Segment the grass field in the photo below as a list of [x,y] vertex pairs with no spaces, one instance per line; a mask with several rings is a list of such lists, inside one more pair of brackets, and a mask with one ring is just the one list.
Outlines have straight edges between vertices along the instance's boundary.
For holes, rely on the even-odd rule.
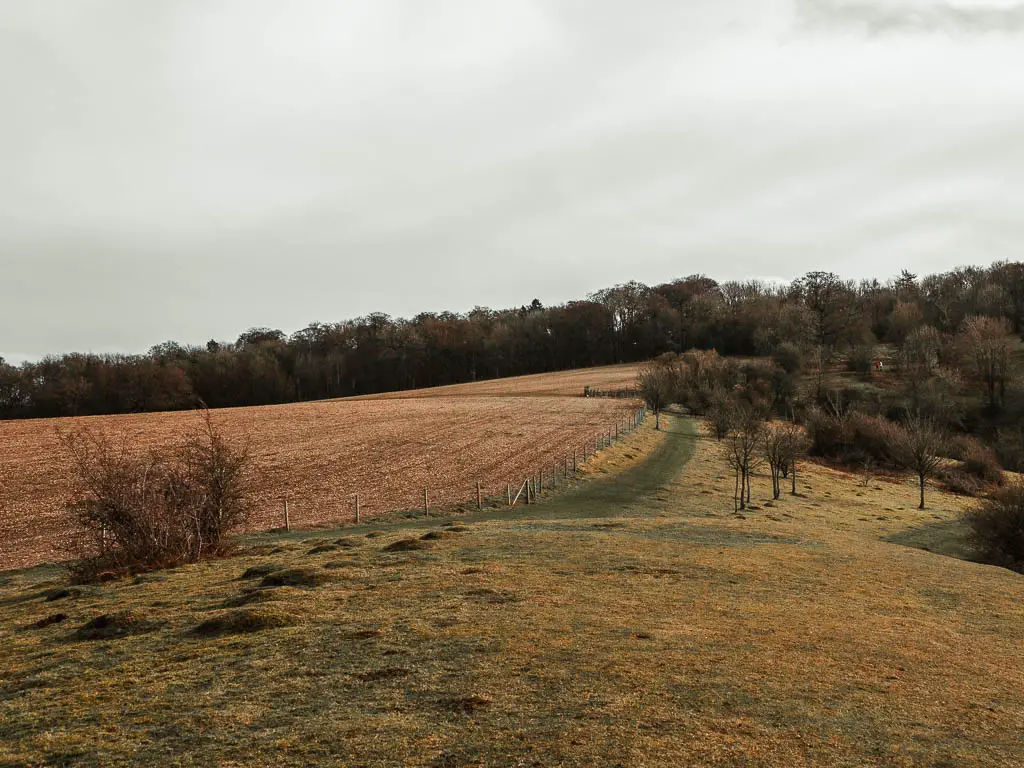
[[[1019,575],[920,549],[964,552],[958,517],[967,501],[933,490],[926,512],[916,510],[913,483],[890,479],[869,481],[812,465],[803,472],[796,496],[767,502],[768,480],[754,481],[754,508],[742,516],[732,513],[732,479],[711,442],[680,418],[662,435],[648,425],[591,463],[592,482],[523,511],[463,516],[458,524],[422,520],[306,534],[262,534],[243,556],[88,588],[57,599],[65,582],[52,566],[0,576],[0,765],[151,766],[925,766],[929,768],[1024,765],[1024,583]],[[90,619],[129,610],[130,620],[86,628]]]
[[[551,469],[616,424],[625,424],[637,402],[580,398],[585,383],[608,388],[635,374],[634,366],[616,366],[494,381],[359,400],[341,400],[213,411],[214,421],[228,435],[249,437],[256,466],[254,530],[282,525],[284,498],[288,497],[292,522],[299,527],[343,522],[354,516],[354,494],[359,493],[362,513],[369,517],[392,511],[422,507],[424,488],[432,505],[447,505],[475,498],[477,481],[487,495],[504,495],[506,483],[521,483],[524,476],[541,468]],[[68,460],[57,433],[85,426],[140,448],[173,444],[200,422],[195,413],[179,412],[52,420],[0,421],[0,569],[67,559],[76,534],[63,507],[69,492]]]

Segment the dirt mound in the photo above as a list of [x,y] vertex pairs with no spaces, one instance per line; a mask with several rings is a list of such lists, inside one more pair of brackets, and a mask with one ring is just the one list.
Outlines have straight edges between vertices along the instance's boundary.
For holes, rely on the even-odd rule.
[[334,544],[320,544],[307,552],[307,555],[314,555],[336,551],[340,548]]
[[63,613],[57,613],[38,620],[29,626],[30,629],[41,629],[63,622],[69,618],[67,614]]
[[261,564],[247,569],[239,578],[239,580],[248,580],[261,579],[276,571],[284,570],[284,566],[277,564]]
[[450,532],[453,529],[449,529],[444,531],[432,531],[425,534],[419,538],[423,541],[430,541],[439,540],[447,538],[451,538],[454,534]]
[[239,608],[251,605],[278,602],[293,596],[297,597],[302,594],[301,590],[285,587],[278,588],[250,588],[235,596],[227,599],[222,604],[222,608]]
[[383,547],[381,551],[388,552],[400,552],[420,550],[429,548],[430,544],[419,539],[413,539],[402,539],[391,543]]
[[78,629],[72,636],[75,640],[88,641],[114,639],[147,632],[154,628],[154,623],[150,621],[142,614],[136,611],[127,610],[119,612],[101,615],[91,620]]
[[296,625],[300,619],[294,614],[286,611],[269,608],[234,610],[209,619],[201,623],[192,630],[192,634],[207,637],[236,634],[243,634]]
[[260,586],[267,587],[278,587],[282,586],[301,587],[317,587],[336,580],[334,576],[312,568],[296,568],[292,569],[274,571],[263,578]]

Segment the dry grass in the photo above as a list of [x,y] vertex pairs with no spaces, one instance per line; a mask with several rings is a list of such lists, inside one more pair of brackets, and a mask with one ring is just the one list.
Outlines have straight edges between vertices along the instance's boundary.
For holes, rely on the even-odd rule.
[[[636,402],[545,396],[547,390],[569,389],[564,382],[578,377],[606,384],[604,368],[591,374],[586,371],[485,382],[487,397],[422,392],[412,399],[332,401],[214,411],[214,421],[227,437],[251,436],[256,480],[254,531],[283,525],[283,497],[289,497],[292,524],[298,527],[338,523],[354,517],[354,493],[360,493],[361,513],[368,518],[392,511],[422,508],[423,488],[428,488],[431,505],[445,505],[475,499],[477,480],[487,496],[504,496],[506,482],[520,483],[525,475],[543,467],[560,466],[565,456],[615,425],[625,423]],[[179,412],[56,420],[0,421],[0,569],[68,559],[75,535],[63,506],[69,490],[68,463],[56,431],[85,427],[114,435],[141,449],[175,444],[199,422],[196,414]]]
[[[656,766],[1019,766],[1024,763],[1024,582],[1016,574],[892,543],[899,538],[955,544],[962,499],[933,490],[930,510],[917,512],[912,483],[870,482],[815,466],[806,469],[798,497],[769,502],[770,482],[756,478],[754,508],[742,517],[732,513],[732,481],[710,440],[697,439],[678,420],[647,462],[624,469],[619,482],[599,480],[530,510],[535,517],[466,520],[425,550],[388,552],[389,545],[439,528],[410,523],[369,539],[348,531],[346,549],[309,554],[323,539],[282,538],[247,555],[83,590],[54,604],[45,597],[62,586],[51,570],[8,573],[0,588],[0,765],[267,766],[350,765],[385,766],[633,765]],[[643,471],[684,444],[697,453],[685,471],[627,502],[602,502],[601,487],[643,486]],[[95,616],[116,611],[142,612],[154,630],[106,641],[76,642],[73,632]],[[340,565],[336,579],[313,588],[255,587],[241,575]],[[624,461],[651,432],[643,430],[609,451],[608,461]],[[225,609],[253,592],[267,595],[265,603],[238,614]],[[57,606],[68,619],[32,629]],[[213,619],[209,637],[195,630]]]

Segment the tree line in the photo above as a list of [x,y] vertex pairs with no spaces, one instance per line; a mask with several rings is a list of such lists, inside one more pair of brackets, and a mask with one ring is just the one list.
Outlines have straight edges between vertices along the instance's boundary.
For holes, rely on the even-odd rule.
[[[862,367],[870,365],[878,342],[892,343],[907,351],[908,364],[920,370],[921,398],[932,396],[928,383],[943,366],[944,344],[972,323],[987,340],[995,330],[1019,336],[1024,328],[1024,262],[999,262],[987,268],[968,267],[921,278],[906,272],[891,280],[849,281],[829,272],[812,272],[784,286],[755,281],[721,283],[699,274],[652,287],[634,282],[603,289],[581,300],[545,308],[538,300],[519,308],[496,310],[479,307],[467,313],[424,313],[407,320],[376,314],[337,323],[314,323],[290,335],[276,329],[253,328],[232,341],[210,341],[201,347],[165,342],[140,355],[65,354],[15,366],[0,362],[0,418],[48,417],[184,409],[203,403],[210,407],[257,405],[348,396],[647,359],[693,349],[717,350],[721,355],[788,355],[823,366],[841,355]],[[985,391],[993,408],[1005,405],[1009,362],[982,344],[975,367],[986,367]]]

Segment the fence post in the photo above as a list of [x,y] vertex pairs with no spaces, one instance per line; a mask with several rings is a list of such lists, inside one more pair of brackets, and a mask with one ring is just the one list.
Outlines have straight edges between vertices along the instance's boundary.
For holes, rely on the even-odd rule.
[[575,474],[578,470],[577,456],[577,452],[575,448],[573,450],[573,471]]
[[427,514],[429,509],[428,500],[428,492],[425,487],[423,495],[424,505],[423,503],[424,514]]
[[482,508],[482,499],[481,484],[479,480],[477,482],[477,502],[478,510]]
[[511,507],[512,506],[511,487],[510,483],[507,483],[507,502],[509,507]]
[[359,495],[357,492],[355,495],[355,520],[357,524],[360,522],[360,502]]
[[284,500],[284,523],[285,531],[288,532],[290,531],[290,521],[289,506],[289,502],[286,497]]

